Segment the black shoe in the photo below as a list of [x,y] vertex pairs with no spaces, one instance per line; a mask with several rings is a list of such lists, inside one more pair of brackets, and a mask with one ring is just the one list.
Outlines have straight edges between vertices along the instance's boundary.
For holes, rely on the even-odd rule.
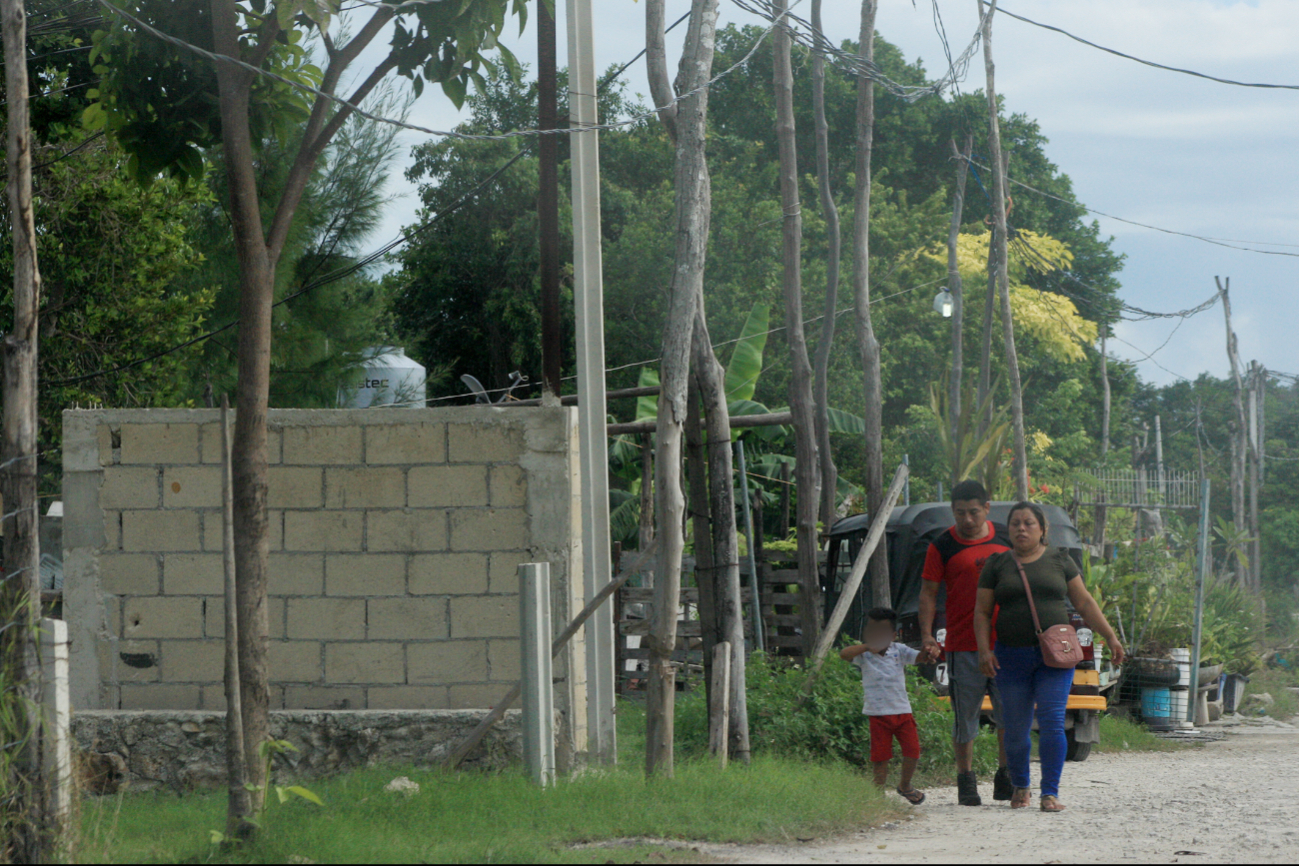
[[958,785],[958,803],[963,806],[981,806],[982,802],[977,785],[977,776],[973,771],[958,773],[957,779]]
[[1007,801],[1011,799],[1013,795],[1014,787],[1009,772],[1008,767],[1003,766],[998,769],[994,778],[994,782],[993,799],[999,801]]

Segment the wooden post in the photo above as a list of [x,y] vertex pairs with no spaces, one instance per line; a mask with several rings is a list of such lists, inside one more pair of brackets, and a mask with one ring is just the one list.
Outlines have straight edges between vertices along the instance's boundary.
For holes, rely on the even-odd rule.
[[0,579],[0,619],[6,626],[0,637],[0,675],[13,724],[0,730],[7,738],[7,802],[0,803],[0,821],[6,825],[7,838],[1,844],[14,862],[41,863],[52,860],[58,848],[57,821],[51,819],[41,764],[40,667],[37,624],[40,613],[40,563],[37,487],[37,376],[38,318],[41,291],[31,185],[31,140],[29,120],[26,15],[22,0],[1,1],[5,78],[9,225],[12,235],[13,322],[3,339],[2,432],[0,436],[0,496],[6,514],[3,520],[3,575]]
[[[1102,389],[1102,418],[1100,452],[1102,464],[1110,448],[1110,430],[1112,407],[1112,398],[1110,381],[1108,375],[1107,350],[1107,326],[1103,324],[1101,334],[1100,357],[1100,369]],[[1095,507],[1094,528],[1094,535],[1098,549],[1103,558],[1106,540],[1107,509],[1103,503]],[[1104,503],[1106,496],[1106,490],[1102,485],[1098,498]]]
[[718,698],[710,705],[709,712],[710,752],[717,756],[720,767],[725,770],[728,762],[729,753],[730,683],[732,646],[727,640],[717,643],[713,651],[711,692]]
[[782,541],[788,538],[791,522],[791,492],[792,488],[791,475],[791,468],[789,463],[780,463],[780,488],[779,511],[781,523],[779,529],[779,537]]
[[[650,432],[640,433],[641,467],[640,510],[638,538],[639,542],[638,549],[644,551],[654,539],[654,522],[653,451]],[[646,581],[643,585],[647,588],[653,588],[652,572],[646,572]]]
[[[539,268],[541,303],[542,370],[544,391],[557,398],[560,394],[561,378],[562,336],[560,305],[560,252],[558,167],[559,135],[538,135],[538,173],[539,183],[537,199],[539,238]],[[538,66],[537,71],[539,130],[558,128],[557,71],[557,36],[553,5],[538,3],[537,10]]]
[[[948,288],[953,298],[952,321],[952,349],[951,372],[949,380],[949,410],[953,441],[959,444],[962,410],[964,304],[963,286],[959,268],[958,253],[959,234],[962,222],[965,191],[973,145],[973,134],[967,134],[963,149],[958,152],[955,140],[949,140],[953,159],[956,163],[956,178],[953,194],[953,204],[948,236]],[[953,485],[960,481],[961,466],[958,446],[952,468],[951,481]]]
[[688,389],[685,434],[689,509],[694,537],[695,573],[699,599],[698,610],[701,631],[706,699],[710,708],[714,706],[717,698],[712,689],[712,651],[718,640],[715,595],[715,567],[705,449],[701,426],[698,379],[698,372],[693,371]]
[[233,506],[233,485],[230,440],[228,395],[222,394],[220,414],[222,466],[222,499],[224,606],[224,687],[226,702],[226,740],[227,802],[226,835],[230,840],[245,839],[255,833],[247,781],[246,755],[241,701]]
[[1260,411],[1260,391],[1263,378],[1261,368],[1257,361],[1251,361],[1250,368],[1248,398],[1248,446],[1249,467],[1248,516],[1250,539],[1250,582],[1256,592],[1261,590],[1261,531],[1259,513],[1259,496],[1261,461],[1261,443],[1259,417]]
[[[1232,326],[1229,290],[1230,277],[1224,279],[1214,276],[1223,305],[1227,336],[1227,354],[1235,387],[1234,400],[1236,419],[1234,435],[1232,439],[1231,482],[1232,509],[1234,526],[1238,533],[1244,534],[1248,527],[1245,492],[1248,455],[1248,424],[1246,413],[1237,338]],[[1235,569],[1237,581],[1245,586],[1249,583],[1248,575],[1245,567],[1237,556]]]

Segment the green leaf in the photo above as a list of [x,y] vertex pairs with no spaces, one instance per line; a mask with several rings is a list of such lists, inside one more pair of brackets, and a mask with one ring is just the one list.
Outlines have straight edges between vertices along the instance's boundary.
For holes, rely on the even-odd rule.
[[464,78],[460,76],[456,76],[447,78],[441,82],[443,90],[446,95],[450,99],[458,110],[463,106],[467,93],[467,86]]
[[325,805],[320,797],[310,790],[300,786],[290,786],[283,790],[289,793],[322,807]]
[[843,433],[855,435],[865,435],[865,423],[863,418],[833,407],[828,407],[829,433]]
[[728,400],[750,400],[755,392],[757,380],[762,371],[763,354],[767,340],[769,327],[769,305],[757,304],[750,312],[726,369],[725,388]]
[[[658,398],[654,396],[642,396],[637,399],[635,420],[645,420],[657,418],[658,410]],[[650,367],[642,367],[639,376],[638,387],[656,387],[660,385],[660,381],[657,369]]]

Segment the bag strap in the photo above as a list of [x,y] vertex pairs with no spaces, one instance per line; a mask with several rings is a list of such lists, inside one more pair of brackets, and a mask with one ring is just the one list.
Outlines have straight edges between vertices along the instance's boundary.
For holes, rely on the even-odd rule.
[[1036,635],[1042,635],[1042,630],[1039,617],[1035,607],[1032,591],[1023,564],[1018,557],[1012,551],[1011,555],[1017,567],[1021,577],[1030,609],[1035,629]]

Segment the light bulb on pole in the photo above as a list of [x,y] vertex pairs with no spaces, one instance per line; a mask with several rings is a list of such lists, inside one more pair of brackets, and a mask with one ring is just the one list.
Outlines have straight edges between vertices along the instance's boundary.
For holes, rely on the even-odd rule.
[[945,287],[935,296],[933,307],[934,311],[939,313],[945,318],[949,318],[953,315],[954,305],[954,298],[950,291]]

